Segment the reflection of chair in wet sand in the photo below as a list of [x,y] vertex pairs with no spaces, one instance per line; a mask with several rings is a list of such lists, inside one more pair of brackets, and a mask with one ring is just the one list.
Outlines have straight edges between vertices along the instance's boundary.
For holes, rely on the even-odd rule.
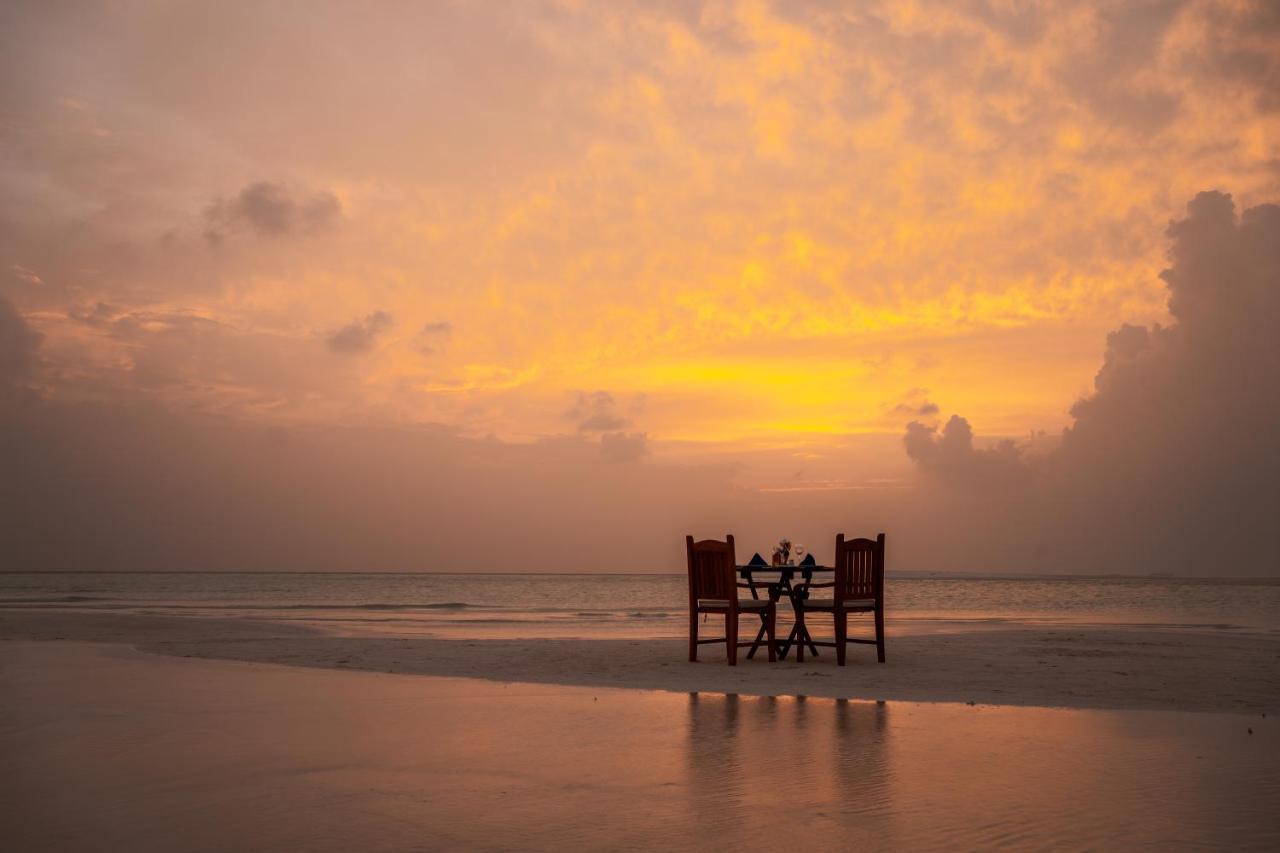
[[[744,736],[742,701],[737,694],[701,694],[692,691],[688,696],[688,719],[685,738],[686,775],[681,797],[689,809],[688,848],[705,850],[741,848],[759,839],[760,835],[747,831],[756,815],[748,804],[753,790],[751,782],[759,778],[757,761],[744,761],[744,752],[751,752],[759,740]],[[680,808],[663,812],[663,821],[670,824],[680,820]]]
[[[804,593],[796,597],[796,618],[802,637],[806,626],[806,615],[815,612],[827,612],[833,614],[835,642],[814,642],[819,646],[835,646],[838,665],[845,665],[847,643],[876,644],[879,662],[885,662],[884,628],[884,556],[885,534],[881,533],[875,540],[855,539],[846,542],[843,533],[837,536],[833,581],[825,583],[804,583]],[[873,613],[875,626],[875,639],[849,638],[847,634],[848,615],[859,613]],[[833,588],[832,599],[807,599],[807,592],[816,588]],[[804,643],[797,645],[797,662],[803,662]]]
[[[737,588],[752,589],[750,584],[738,583],[733,536],[728,535],[726,541],[710,540],[695,541],[691,535],[686,537],[688,561],[690,630],[689,637],[689,661],[697,661],[697,645],[726,642],[728,665],[736,665],[738,647],[753,646],[752,642],[738,642],[739,613],[752,613],[760,616],[764,622],[767,638],[769,662],[776,661],[775,627],[776,623],[776,603],[771,597],[767,600],[738,598]],[[698,635],[699,615],[708,613],[723,614],[725,618],[725,637],[699,640]]]

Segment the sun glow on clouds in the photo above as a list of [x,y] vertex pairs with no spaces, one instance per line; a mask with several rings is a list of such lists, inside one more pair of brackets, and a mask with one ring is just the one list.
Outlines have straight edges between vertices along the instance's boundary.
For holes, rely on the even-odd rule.
[[[68,397],[135,395],[262,420],[435,422],[519,440],[566,432],[565,401],[587,388],[646,403],[633,420],[659,452],[664,440],[784,444],[818,434],[899,433],[903,398],[920,387],[991,434],[1060,428],[1092,378],[1107,329],[1165,319],[1161,230],[1196,191],[1220,185],[1246,206],[1277,192],[1276,23],[1251,4],[1018,7],[979,3],[891,3],[840,8],[818,3],[711,2],[670,5],[533,2],[512,7],[426,5],[393,22],[341,4],[228,9],[213,22],[198,6],[87,12],[73,21],[35,7],[7,11],[4,149],[4,290],[44,335],[46,393]],[[68,49],[37,49],[56,33]]]

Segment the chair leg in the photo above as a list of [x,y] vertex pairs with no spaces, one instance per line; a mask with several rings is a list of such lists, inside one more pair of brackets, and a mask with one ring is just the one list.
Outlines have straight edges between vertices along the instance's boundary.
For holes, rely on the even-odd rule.
[[777,658],[776,627],[776,607],[771,603],[768,609],[766,618],[768,649],[768,659],[771,663],[776,662]]
[[689,662],[697,662],[698,636],[698,613],[696,609],[691,608],[690,613],[689,642]]
[[726,615],[726,634],[728,661],[729,666],[736,666],[737,660],[738,626],[738,616],[735,611],[731,610]]
[[837,662],[838,666],[845,666],[847,647],[847,614],[841,610],[834,613],[834,622]]
[[884,618],[883,610],[877,605],[875,612],[875,626],[878,661],[883,664],[886,658],[885,653]]
[[797,638],[795,643],[797,655],[796,659],[798,664],[804,662],[805,641],[804,639],[806,631],[805,627],[803,606],[795,608],[795,628],[793,632]]

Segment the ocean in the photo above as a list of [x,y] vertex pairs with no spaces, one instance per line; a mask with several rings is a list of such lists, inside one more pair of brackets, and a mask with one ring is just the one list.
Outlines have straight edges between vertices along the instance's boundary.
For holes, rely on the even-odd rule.
[[[0,608],[116,612],[303,622],[333,633],[455,637],[680,637],[687,632],[687,592],[685,575],[581,574],[315,573],[0,573]],[[886,580],[886,619],[894,632],[941,632],[1008,627],[1103,625],[1209,631],[1280,633],[1280,579],[1201,579],[1114,577],[891,577]],[[791,610],[784,599],[780,609],[784,622]]]

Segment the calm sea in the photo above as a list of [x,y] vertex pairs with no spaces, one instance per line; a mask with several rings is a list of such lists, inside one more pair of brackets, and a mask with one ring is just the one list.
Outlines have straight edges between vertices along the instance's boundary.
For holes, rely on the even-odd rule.
[[[296,573],[0,573],[0,608],[78,610],[300,621],[337,632],[421,635],[580,637],[605,636],[676,637],[686,632],[686,581],[684,575],[584,575]],[[1101,624],[1204,630],[1280,633],[1280,579],[1233,580],[1133,578],[896,577],[886,581],[887,618],[897,631],[944,631],[1002,627]],[[789,616],[789,606],[783,601],[783,617]]]

